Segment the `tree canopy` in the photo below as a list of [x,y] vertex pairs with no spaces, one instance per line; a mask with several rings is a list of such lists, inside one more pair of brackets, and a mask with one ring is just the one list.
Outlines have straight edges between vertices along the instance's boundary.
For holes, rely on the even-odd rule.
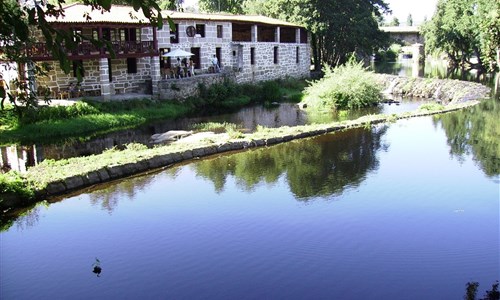
[[431,20],[426,23],[423,28],[423,34],[426,41],[426,51],[429,53],[445,53],[452,64],[469,69],[473,68],[485,71],[492,71],[499,68],[496,59],[497,51],[500,47],[500,2],[487,0],[439,0],[436,11]]

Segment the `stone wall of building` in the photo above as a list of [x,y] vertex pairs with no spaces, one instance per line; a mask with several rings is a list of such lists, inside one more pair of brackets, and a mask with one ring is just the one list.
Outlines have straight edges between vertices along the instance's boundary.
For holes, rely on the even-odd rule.
[[[144,93],[149,89],[148,82],[151,78],[150,71],[151,65],[149,57],[136,58],[137,66],[137,73],[128,73],[127,66],[127,59],[123,58],[119,59],[111,59],[111,64],[112,80],[110,83],[111,94],[122,93]],[[48,62],[50,69],[46,76],[41,76],[37,78],[37,85],[49,87],[51,89],[66,90],[70,83],[76,85],[78,81],[72,70],[67,74],[62,71],[58,62]],[[80,84],[81,88],[85,91],[101,91],[100,69],[99,60],[95,59],[93,60],[83,60],[84,75]]]
[[[264,81],[287,77],[304,78],[309,77],[310,69],[310,50],[308,44],[282,43],[240,43],[238,48],[233,54],[234,58],[233,63],[233,69],[236,75],[236,81],[239,83]],[[254,64],[251,64],[251,48],[254,48]],[[242,60],[237,58],[239,51],[242,51]],[[275,51],[277,51],[277,63],[275,63]]]
[[184,99],[198,95],[199,91],[199,85],[202,84],[208,87],[214,84],[223,82],[225,77],[231,78],[231,74],[226,76],[222,74],[213,74],[211,75],[197,76],[180,79],[160,80],[158,84],[159,94],[159,99],[175,99],[180,100]]
[[[240,83],[270,80],[289,76],[301,78],[309,76],[310,68],[310,50],[309,43],[299,43],[257,42],[257,25],[253,25],[252,33],[252,41],[244,42],[232,42],[232,22],[211,22],[193,21],[178,21],[179,36],[178,43],[170,43],[170,30],[167,26],[158,31],[158,44],[160,49],[168,49],[172,50],[179,48],[189,52],[193,48],[200,48],[200,65],[196,67],[195,73],[211,73],[212,59],[219,47],[220,57],[219,63],[222,69],[227,69],[236,72],[236,81]],[[188,37],[186,33],[188,26],[195,26],[199,24],[205,24],[205,37]],[[217,38],[217,25],[222,26],[222,38]],[[251,48],[254,48],[254,64],[251,64]],[[278,50],[277,64],[274,60],[275,46]],[[279,40],[279,27],[276,27],[276,40]],[[301,41],[297,28],[297,41]],[[175,65],[176,61],[171,61]]]

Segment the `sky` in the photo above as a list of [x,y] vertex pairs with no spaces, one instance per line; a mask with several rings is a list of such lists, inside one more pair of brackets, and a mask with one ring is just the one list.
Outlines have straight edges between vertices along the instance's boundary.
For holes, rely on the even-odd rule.
[[406,23],[407,17],[411,12],[414,23],[414,25],[418,25],[423,22],[425,17],[427,17],[427,21],[431,19],[435,11],[437,4],[437,0],[384,0],[389,6],[392,11],[392,15],[386,16],[386,20],[391,20],[395,17],[397,17],[401,23]]
[[[426,16],[429,21],[434,13],[438,0],[385,0],[389,5],[394,14],[385,17],[389,21],[393,19],[393,17],[397,17],[402,24],[406,22],[408,16],[411,12],[415,26],[421,24]],[[197,0],[184,0],[185,6],[192,6],[199,1]]]

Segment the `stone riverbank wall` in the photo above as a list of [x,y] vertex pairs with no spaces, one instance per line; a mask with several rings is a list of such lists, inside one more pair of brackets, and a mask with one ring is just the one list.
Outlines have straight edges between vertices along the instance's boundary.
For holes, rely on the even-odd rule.
[[[95,169],[83,172],[77,168],[69,168],[70,170],[61,171],[62,177],[53,179],[38,185],[44,187],[37,190],[35,199],[27,200],[19,199],[15,194],[0,194],[0,209],[7,212],[10,208],[27,206],[37,201],[64,194],[98,184],[103,183],[152,170],[171,166],[181,162],[226,152],[243,150],[255,147],[263,147],[298,139],[310,137],[351,128],[367,126],[378,123],[389,122],[405,118],[425,116],[458,110],[479,103],[476,99],[482,99],[488,97],[489,89],[477,84],[457,81],[402,78],[395,76],[378,76],[378,80],[394,93],[410,96],[417,96],[429,98],[435,97],[449,104],[439,111],[418,111],[396,115],[365,116],[356,120],[346,122],[316,125],[308,125],[270,129],[266,132],[265,137],[258,137],[252,133],[237,139],[224,138],[208,139],[192,144],[186,143],[174,148],[167,146],[160,148],[160,152],[137,154],[113,165],[96,165]],[[95,160],[99,161],[98,154]],[[36,173],[33,177],[37,178]]]
[[385,87],[384,93],[388,94],[412,97],[429,98],[437,100],[445,104],[456,104],[466,102],[472,100],[488,98],[490,94],[491,89],[481,84],[473,82],[445,79],[415,78],[384,74],[376,74],[377,81]]

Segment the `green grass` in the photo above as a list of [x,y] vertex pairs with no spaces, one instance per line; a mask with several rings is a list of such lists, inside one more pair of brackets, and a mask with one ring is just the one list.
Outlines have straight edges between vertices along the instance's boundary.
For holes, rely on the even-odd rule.
[[[80,112],[72,115],[69,113],[60,113],[65,109],[70,112],[76,110],[70,107],[56,107],[42,108],[39,116],[30,118],[34,121],[30,123],[21,123],[16,120],[10,120],[9,125],[0,128],[0,145],[15,144],[26,144],[44,142],[44,143],[51,142],[66,138],[76,138],[83,139],[108,132],[136,127],[155,120],[166,119],[174,119],[185,115],[189,113],[190,109],[182,104],[166,102],[164,103],[156,103],[150,102],[144,102],[149,104],[142,107],[132,108],[126,105],[113,111],[113,106],[119,104],[94,104],[94,106],[87,104],[77,104],[77,106],[86,105],[93,108],[87,109],[88,114]],[[5,111],[0,113],[2,115],[10,115]],[[127,102],[119,102],[123,104]]]
[[445,107],[444,105],[434,102],[430,102],[432,103],[426,103],[419,106],[418,110],[425,111],[439,111],[444,109]]

